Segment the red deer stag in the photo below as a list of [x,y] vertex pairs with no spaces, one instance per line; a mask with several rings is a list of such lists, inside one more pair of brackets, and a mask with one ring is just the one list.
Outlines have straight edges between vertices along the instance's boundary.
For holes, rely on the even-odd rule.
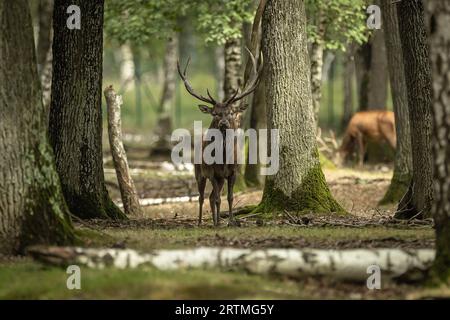
[[393,111],[375,110],[370,111],[363,111],[355,113],[348,124],[342,143],[338,151],[338,162],[343,162],[357,147],[358,153],[358,162],[359,166],[362,166],[364,160],[365,148],[368,141],[371,141],[377,143],[386,142],[394,149],[396,148],[397,138],[396,139],[395,119]]
[[[244,87],[243,91],[240,94],[237,88],[234,93],[222,102],[216,101],[207,89],[207,98],[195,92],[189,83],[186,77],[186,71],[189,64],[189,58],[183,72],[181,72],[179,62],[177,62],[178,72],[189,94],[201,101],[212,105],[212,107],[200,104],[199,107],[202,112],[212,115],[212,121],[208,129],[216,129],[220,130],[223,136],[223,141],[226,141],[226,129],[238,129],[240,126],[241,113],[246,109],[247,105],[241,105],[233,108],[233,104],[250,94],[258,87],[262,66],[258,72],[255,59],[248,49],[253,67],[253,78]],[[239,166],[236,160],[237,146],[236,139],[234,142],[234,163],[229,164],[224,161],[223,164],[216,163],[206,164],[202,156],[201,164],[195,164],[195,176],[199,192],[199,217],[198,224],[200,225],[202,221],[202,210],[204,199],[204,193],[207,179],[211,182],[213,189],[209,197],[214,226],[219,225],[220,204],[221,202],[220,196],[226,178],[228,188],[227,197],[229,208],[229,218],[230,224],[235,223],[232,211],[233,199],[233,187],[235,182],[237,170]],[[211,142],[203,141],[202,148],[203,149]],[[226,149],[223,145],[223,156],[226,160]]]

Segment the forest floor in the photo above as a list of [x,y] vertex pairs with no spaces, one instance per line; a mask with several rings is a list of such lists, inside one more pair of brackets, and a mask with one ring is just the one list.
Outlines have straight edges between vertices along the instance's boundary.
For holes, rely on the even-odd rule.
[[[326,179],[334,196],[351,215],[341,217],[312,214],[300,217],[291,214],[281,213],[269,221],[261,219],[257,216],[239,217],[240,227],[228,227],[226,216],[218,228],[212,226],[208,201],[204,205],[204,218],[202,226],[197,226],[198,201],[171,203],[145,206],[143,216],[131,218],[127,221],[103,221],[75,222],[76,229],[85,246],[99,247],[131,248],[145,251],[164,248],[190,248],[200,246],[218,246],[240,248],[311,248],[334,249],[367,248],[434,248],[434,232],[430,222],[402,222],[391,219],[395,206],[378,207],[377,203],[388,187],[392,173],[391,168],[384,166],[367,166],[360,170],[347,169],[324,169]],[[67,290],[66,285],[67,275],[65,270],[55,267],[43,266],[27,257],[17,258],[0,258],[0,299],[63,299],[67,298],[84,299],[98,298],[103,299],[407,299],[435,297],[450,297],[450,289],[427,289],[417,283],[398,283],[382,280],[382,290],[368,290],[365,283],[338,282],[325,278],[298,279],[276,276],[271,277],[234,272],[223,272],[216,270],[162,271],[145,267],[125,271],[110,269],[100,270],[82,269],[82,290]],[[164,165],[144,161],[139,159],[129,159],[133,177],[141,199],[192,197],[197,195],[195,182],[192,173],[164,170]],[[253,189],[235,194],[235,209],[260,202],[262,191]],[[115,201],[119,201],[120,196],[113,168],[107,165],[105,172],[109,192]],[[222,211],[227,212],[227,201],[222,199]]]

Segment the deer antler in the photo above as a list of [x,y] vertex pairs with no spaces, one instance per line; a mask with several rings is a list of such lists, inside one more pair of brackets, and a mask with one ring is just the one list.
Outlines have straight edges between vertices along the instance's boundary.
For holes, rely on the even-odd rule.
[[[237,101],[242,99],[253,92],[257,87],[259,83],[261,74],[262,72],[263,64],[262,62],[258,71],[255,58],[249,49],[246,46],[246,49],[249,54],[253,67],[254,79],[252,79],[249,83],[244,86],[244,91],[240,94],[238,94],[239,90],[238,88],[235,92],[235,93],[224,102],[226,105],[231,104],[232,104]],[[261,58],[262,60],[262,55]]]
[[177,61],[177,69],[180,76],[184,83],[186,89],[191,95],[200,100],[207,103],[214,105],[216,104],[216,100],[211,96],[209,90],[207,90],[207,94],[209,98],[207,98],[199,94],[195,93],[195,92],[189,83],[186,77],[186,74],[187,70],[190,60],[190,58],[188,58],[186,65],[183,72],[181,72],[179,61]]

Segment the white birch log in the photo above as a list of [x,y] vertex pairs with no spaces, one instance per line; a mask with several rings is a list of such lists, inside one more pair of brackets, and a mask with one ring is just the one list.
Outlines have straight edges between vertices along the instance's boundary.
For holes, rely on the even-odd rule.
[[126,155],[122,140],[122,136],[120,112],[122,101],[122,97],[116,94],[112,86],[110,86],[105,89],[104,93],[107,105],[108,125],[108,131],[110,147],[114,165],[121,194],[122,201],[124,208],[126,214],[141,214],[142,211],[136,189],[130,173]]
[[297,277],[314,276],[326,276],[341,280],[364,281],[369,277],[368,267],[374,265],[379,266],[382,279],[408,278],[408,273],[426,272],[431,266],[436,252],[431,249],[404,250],[398,249],[362,249],[346,250],[290,249],[277,249],[257,250],[247,249],[202,247],[193,249],[169,250],[157,250],[150,253],[143,253],[130,249],[101,249],[66,247],[31,247],[28,252],[36,259],[48,263],[60,265],[76,264],[99,269],[107,267],[113,267],[121,269],[134,268],[145,265],[151,266],[161,270],[171,270],[200,268],[204,269],[208,268],[225,270],[244,271],[255,274],[277,274]]

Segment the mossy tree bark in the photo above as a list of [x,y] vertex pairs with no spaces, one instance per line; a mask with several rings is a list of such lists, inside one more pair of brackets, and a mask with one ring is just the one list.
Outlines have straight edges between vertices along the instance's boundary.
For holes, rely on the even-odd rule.
[[159,106],[157,123],[156,128],[156,134],[158,139],[152,149],[151,155],[166,156],[170,156],[171,150],[170,136],[172,131],[172,112],[175,99],[176,75],[176,65],[178,57],[179,48],[178,47],[178,34],[173,34],[167,41],[165,51],[163,64],[164,76],[163,89]]
[[411,135],[413,174],[408,190],[400,202],[395,216],[398,218],[429,217],[433,195],[432,176],[432,157],[431,142],[432,120],[431,116],[432,102],[432,89],[431,68],[429,56],[429,48],[425,23],[423,2],[419,0],[411,0],[398,3],[397,11],[400,35],[403,53],[405,76],[407,86],[408,104]]
[[400,38],[397,14],[397,6],[389,0],[382,0],[382,9],[389,71],[392,96],[395,116],[395,120],[397,139],[397,145],[394,166],[393,176],[389,188],[379,204],[397,203],[405,193],[411,180],[412,170],[411,137],[408,108],[407,86],[405,76],[403,60],[403,55]]
[[254,211],[273,212],[284,209],[301,212],[345,212],[331,195],[320,166],[318,150],[316,144],[316,128],[311,94],[310,73],[310,62],[307,49],[306,20],[304,1],[300,0],[287,1],[281,0],[269,0],[266,5],[263,18],[263,32],[262,49],[264,56],[266,79],[265,85],[268,116],[268,129],[279,129],[279,160],[280,168],[276,174],[267,176],[262,201]]
[[[56,0],[54,8],[53,77],[49,127],[50,141],[55,153],[57,171],[60,177],[63,192],[69,208],[73,214],[83,219],[96,218],[125,218],[125,216],[109,197],[104,181],[102,157],[102,62],[103,40],[103,19],[104,1],[76,0]],[[78,5],[82,11],[81,30],[67,28],[66,21],[68,17],[67,8],[71,5]]]
[[436,257],[432,273],[436,279],[443,281],[450,281],[450,142],[449,138],[450,134],[450,85],[449,77],[450,71],[450,39],[448,32],[450,29],[450,3],[446,1],[436,0],[429,0],[427,4],[427,11],[430,23],[430,52],[432,65],[433,79],[433,100],[432,117],[434,126],[432,139],[434,167],[434,199],[431,211],[435,221],[436,229]]
[[0,152],[0,252],[6,254],[22,252],[26,246],[34,244],[70,244],[74,239],[69,212],[64,200],[56,171],[52,151],[47,139],[47,116],[42,104],[39,80],[37,70],[30,11],[26,0],[2,0],[0,4]]

